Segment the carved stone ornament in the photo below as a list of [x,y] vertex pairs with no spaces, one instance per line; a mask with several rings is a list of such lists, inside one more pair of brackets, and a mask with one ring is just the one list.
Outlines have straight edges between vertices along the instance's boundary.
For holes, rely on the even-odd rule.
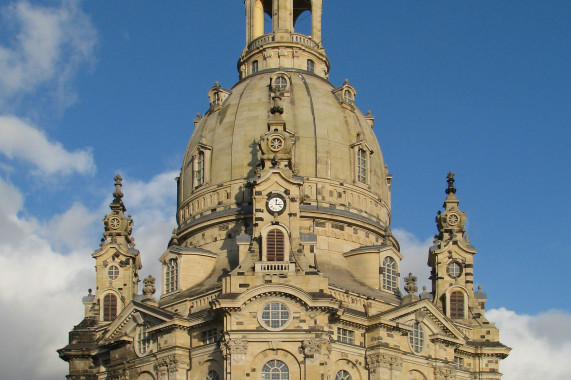
[[151,275],[148,276],[148,277],[143,280],[145,286],[143,290],[144,295],[147,297],[152,297],[156,290],[155,285],[154,287],[155,282],[155,278]]
[[247,350],[247,341],[240,339],[233,339],[231,340],[230,340],[226,343],[228,347],[230,354],[246,354]]
[[367,356],[367,367],[370,373],[379,375],[378,378],[389,378],[389,371],[401,371],[402,367],[402,360],[400,357],[379,353],[375,354],[371,354]]
[[439,367],[435,367],[434,370],[434,379],[437,380],[443,380],[454,379],[455,377],[455,371],[449,368]]
[[406,284],[405,287],[404,287],[408,294],[413,294],[417,292],[418,288],[416,285],[417,277],[412,275],[412,273],[409,273],[409,276],[404,278]]
[[313,356],[317,355],[322,354],[329,356],[331,352],[331,344],[329,339],[323,338],[313,338],[315,339],[304,340],[302,344],[305,356]]
[[223,341],[222,343],[227,355],[230,355],[232,363],[236,364],[241,363],[245,360],[247,349],[248,341],[241,339],[231,339],[227,337]]
[[110,371],[107,377],[107,379],[112,380],[127,380],[128,378],[126,369],[117,369],[119,370],[114,370]]
[[171,355],[163,357],[157,359],[157,366],[160,372],[172,372],[176,371],[180,368],[181,369],[189,369],[189,362],[188,357],[182,355],[178,355],[174,354],[176,355]]

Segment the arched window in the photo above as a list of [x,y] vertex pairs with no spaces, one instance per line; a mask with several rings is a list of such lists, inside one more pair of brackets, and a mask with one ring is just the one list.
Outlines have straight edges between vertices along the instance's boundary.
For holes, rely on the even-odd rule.
[[252,74],[257,73],[258,71],[258,61],[256,60],[255,59],[252,63]]
[[383,289],[391,291],[396,291],[398,288],[398,275],[396,261],[392,257],[388,256],[383,260]]
[[314,66],[315,64],[313,60],[309,59],[307,61],[307,71],[311,73],[314,73]]
[[409,333],[409,339],[410,345],[413,351],[419,354],[422,350],[424,345],[424,333],[421,324],[418,322],[414,322],[413,326],[413,330]]
[[464,319],[464,294],[460,291],[453,291],[450,295],[450,318],[455,319]]
[[104,296],[103,309],[103,320],[106,321],[111,321],[115,319],[117,315],[117,297],[113,294],[108,294]]
[[279,360],[271,360],[263,366],[262,373],[262,380],[289,380],[289,370],[286,364]]
[[336,375],[335,380],[352,380],[352,378],[350,374],[346,371],[344,370],[340,370]]
[[284,234],[280,229],[275,228],[275,229],[270,230],[266,236],[267,242],[266,246],[267,248],[266,255],[267,261],[284,261],[284,247],[285,243]]
[[166,266],[165,275],[165,293],[169,293],[174,291],[178,289],[178,260],[173,258],[169,260]]
[[363,149],[358,149],[357,154],[357,178],[359,182],[366,184],[367,182],[367,154],[365,150]]
[[219,376],[217,372],[213,370],[210,370],[207,375],[206,378],[206,380],[219,380]]

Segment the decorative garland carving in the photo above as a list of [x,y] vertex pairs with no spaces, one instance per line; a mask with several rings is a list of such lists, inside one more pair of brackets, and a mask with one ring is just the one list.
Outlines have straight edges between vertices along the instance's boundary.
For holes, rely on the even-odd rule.
[[367,356],[367,362],[366,367],[370,372],[372,374],[380,373],[384,376],[388,375],[388,370],[400,371],[402,368],[402,358],[395,356],[385,354],[381,353],[375,353]]
[[168,356],[162,357],[157,359],[157,367],[159,373],[164,374],[167,372],[175,372],[179,369],[189,369],[189,359],[184,355],[174,354]]
[[116,369],[118,370],[114,370],[110,371],[107,377],[108,380],[126,380],[128,379],[127,374],[127,370],[125,369]]
[[248,342],[243,339],[231,339],[228,335],[222,336],[221,346],[225,358],[230,357],[232,363],[237,364],[242,363],[245,359],[247,351]]
[[304,353],[305,357],[313,357],[316,355],[323,354],[329,357],[332,349],[330,340],[326,338],[312,338],[314,339],[304,340],[302,346]]
[[456,378],[454,370],[449,368],[441,367],[435,367],[434,370],[434,379],[437,380],[445,380],[452,379]]

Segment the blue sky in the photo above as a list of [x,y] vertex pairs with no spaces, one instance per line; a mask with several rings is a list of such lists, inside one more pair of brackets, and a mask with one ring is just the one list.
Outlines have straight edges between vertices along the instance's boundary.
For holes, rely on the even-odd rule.
[[[466,211],[471,242],[480,251],[475,258],[475,280],[488,295],[489,316],[502,328],[503,341],[515,347],[534,346],[535,353],[517,347],[502,368],[506,380],[518,378],[520,369],[528,379],[548,376],[559,380],[570,368],[566,360],[547,373],[525,366],[571,353],[571,302],[564,292],[571,254],[567,237],[571,223],[569,144],[571,140],[571,1],[357,1],[325,0],[323,16],[323,44],[331,62],[330,82],[339,86],[346,77],[357,90],[356,105],[364,112],[371,109],[385,161],[393,175],[392,226],[401,240],[404,270],[426,279],[426,250],[436,230],[434,218],[444,199],[446,172],[455,171],[461,208]],[[136,242],[143,255],[144,274],[160,275],[156,260],[165,248],[175,221],[175,178],[193,127],[193,118],[208,108],[206,93],[216,80],[228,90],[237,80],[236,62],[245,44],[243,1],[90,2],[5,0],[0,7],[0,282],[7,293],[0,296],[2,310],[13,310],[19,317],[2,316],[7,338],[34,322],[37,331],[16,350],[2,352],[2,366],[7,369],[28,344],[37,344],[37,360],[49,368],[54,379],[64,377],[65,363],[59,363],[54,349],[64,344],[69,328],[80,320],[83,309],[80,298],[93,283],[93,262],[89,254],[97,247],[116,171],[125,177],[125,204],[134,217]],[[309,19],[302,16],[298,31],[308,31]],[[48,378],[31,369],[27,379]],[[38,308],[46,311],[42,323],[36,322]],[[523,338],[520,329],[533,331]],[[557,326],[552,332],[543,325]]]

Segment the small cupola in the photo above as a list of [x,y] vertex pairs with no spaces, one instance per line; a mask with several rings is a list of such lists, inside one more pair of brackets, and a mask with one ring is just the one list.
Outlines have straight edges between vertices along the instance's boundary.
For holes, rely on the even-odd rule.
[[[245,0],[246,10],[246,47],[243,51],[238,63],[240,79],[255,74],[260,71],[282,67],[303,70],[327,79],[329,70],[329,63],[321,43],[322,39],[321,30],[322,0]],[[295,29],[297,22],[311,15],[311,35],[297,33]],[[265,16],[271,18],[271,31],[265,32]]]

